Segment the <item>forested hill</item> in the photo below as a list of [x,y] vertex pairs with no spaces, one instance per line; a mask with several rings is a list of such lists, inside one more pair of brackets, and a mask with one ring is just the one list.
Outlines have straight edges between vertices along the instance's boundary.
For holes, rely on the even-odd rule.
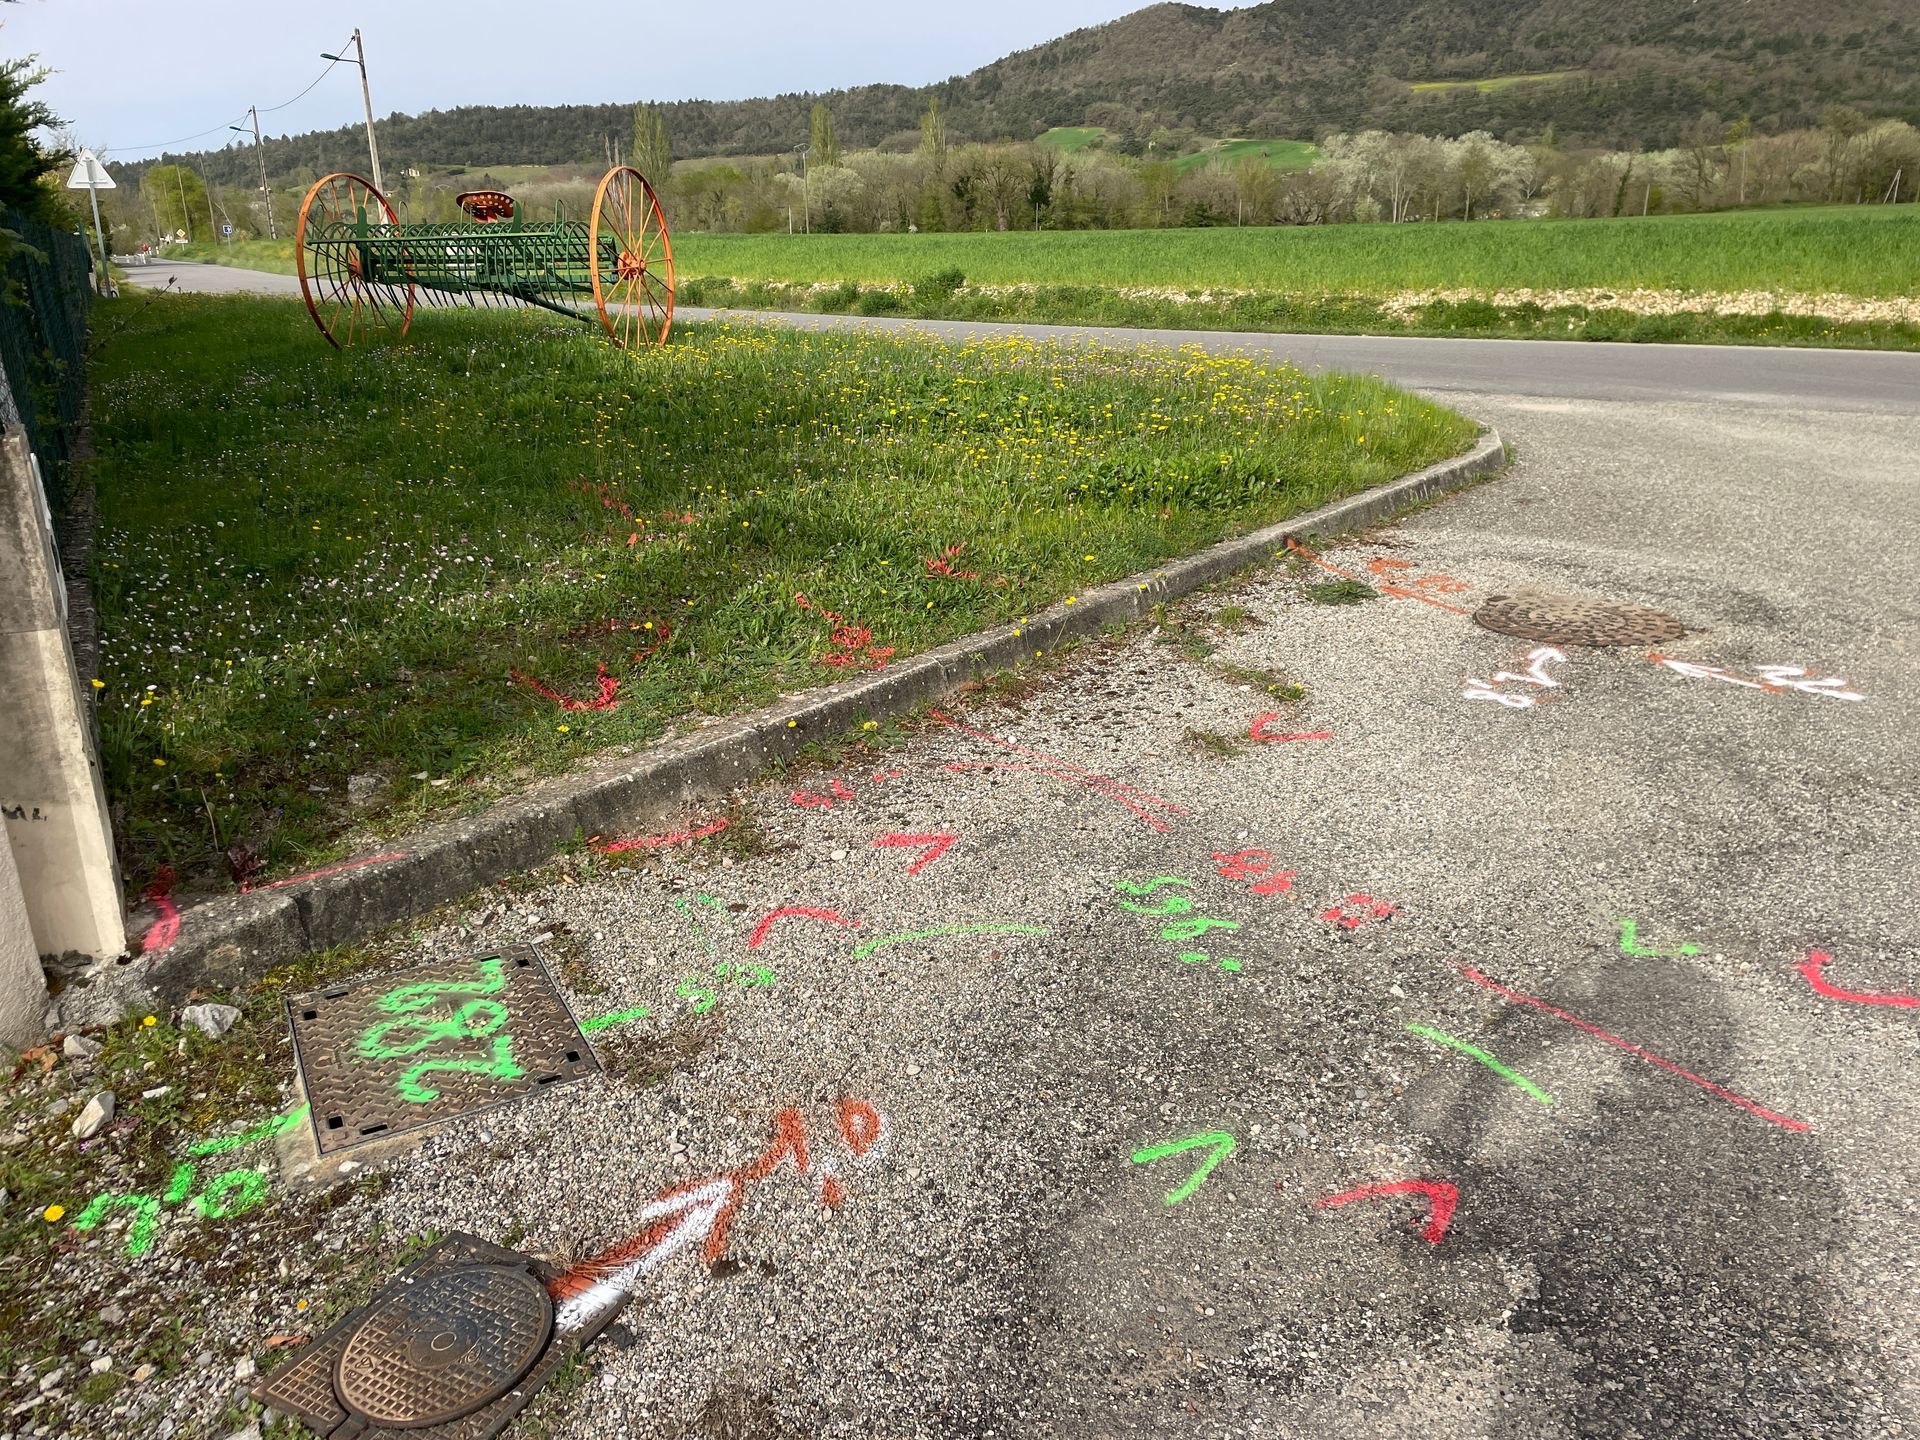
[[[684,101],[666,107],[676,156],[763,154],[789,150],[806,138],[809,106],[825,98],[844,148],[909,144],[929,97],[939,96],[951,139],[1031,138],[1051,126],[1095,124],[1126,138],[1156,131],[1310,137],[1331,129],[1374,127],[1454,134],[1485,128],[1504,138],[1532,139],[1552,124],[1563,143],[1655,148],[1675,145],[1704,112],[1769,130],[1813,124],[1829,103],[1920,122],[1920,7],[1911,0],[1278,0],[1233,11],[1164,3],[1001,59],[970,74],[923,88],[884,85],[738,101]],[[477,105],[383,120],[382,150],[396,159],[443,164],[536,164],[597,161],[610,138],[630,134],[630,100],[614,104],[547,107]],[[321,170],[355,160],[364,142],[359,129],[341,129],[274,142],[276,170]],[[196,158],[221,179],[244,182],[246,157],[230,153]]]

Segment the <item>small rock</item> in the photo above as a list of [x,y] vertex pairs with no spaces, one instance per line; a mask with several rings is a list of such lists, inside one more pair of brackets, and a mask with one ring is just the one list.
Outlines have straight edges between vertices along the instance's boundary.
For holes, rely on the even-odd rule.
[[65,1367],[58,1367],[39,1378],[38,1386],[40,1393],[45,1394],[50,1392],[59,1386],[68,1372]]
[[80,1060],[91,1059],[98,1055],[104,1047],[102,1043],[77,1034],[67,1034],[62,1045],[62,1053],[67,1059]]
[[155,1373],[155,1367],[151,1364],[141,1364],[131,1374],[131,1379],[136,1383],[142,1383]]
[[229,1005],[208,1003],[187,1006],[182,1012],[182,1021],[211,1037],[218,1037],[225,1034],[241,1016],[240,1010]]
[[56,1118],[66,1113],[71,1108],[72,1102],[67,1096],[60,1096],[51,1102],[47,1108],[47,1112],[50,1118]]
[[170,1093],[173,1088],[169,1085],[162,1085],[142,1091],[142,1098],[148,1100],[160,1098]]
[[367,806],[377,802],[388,783],[384,776],[376,774],[357,774],[349,777],[347,783],[347,798],[349,804],[358,807]]
[[909,1077],[916,1076],[920,1073],[921,1067],[916,1063],[909,1063],[905,1072]]
[[119,1305],[110,1303],[102,1308],[99,1312],[98,1317],[102,1323],[109,1325],[117,1325],[123,1323],[125,1319],[125,1312]]
[[112,1369],[113,1363],[111,1356],[100,1356],[90,1362],[91,1373],[96,1374],[106,1373]]
[[252,1379],[257,1372],[257,1365],[251,1356],[242,1356],[235,1364],[234,1371],[236,1380],[244,1381]]
[[112,1091],[101,1091],[90,1099],[71,1128],[73,1136],[78,1140],[86,1140],[94,1137],[110,1123],[114,1115],[115,1099]]
[[845,849],[836,849],[830,853],[830,859],[834,862],[839,862],[844,861],[848,853]]

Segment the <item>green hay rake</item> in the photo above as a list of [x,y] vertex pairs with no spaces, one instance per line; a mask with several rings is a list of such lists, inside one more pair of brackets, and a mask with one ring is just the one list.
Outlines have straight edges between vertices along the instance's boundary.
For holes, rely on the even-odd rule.
[[384,195],[362,176],[331,173],[314,184],[302,204],[296,235],[296,260],[302,293],[315,323],[334,346],[406,334],[417,303],[432,306],[519,304],[536,306],[590,322],[595,314],[613,342],[628,349],[665,343],[673,318],[674,282],[671,242],[658,197],[643,175],[629,166],[609,170],[597,188],[590,219],[525,223],[516,200],[499,190],[474,191],[457,197],[467,220],[449,224],[402,224]]

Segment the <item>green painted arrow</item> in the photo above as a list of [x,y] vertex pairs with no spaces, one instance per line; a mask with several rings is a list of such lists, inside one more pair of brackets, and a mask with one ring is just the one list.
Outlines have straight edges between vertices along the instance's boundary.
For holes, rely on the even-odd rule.
[[1133,1164],[1147,1163],[1195,1148],[1211,1146],[1213,1150],[1183,1184],[1165,1196],[1165,1203],[1170,1206],[1176,1205],[1188,1198],[1201,1186],[1214,1168],[1233,1151],[1236,1142],[1232,1136],[1224,1132],[1210,1132],[1191,1137],[1167,1142],[1137,1151],[1131,1157]]

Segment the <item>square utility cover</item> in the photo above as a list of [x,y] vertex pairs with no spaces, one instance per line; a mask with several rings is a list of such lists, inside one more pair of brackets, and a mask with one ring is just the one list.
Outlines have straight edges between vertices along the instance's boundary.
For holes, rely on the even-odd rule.
[[598,1062],[532,946],[521,944],[427,965],[376,984],[337,987],[288,1000],[290,1027],[320,1152],[323,1156],[526,1096],[546,1087],[599,1071]]

